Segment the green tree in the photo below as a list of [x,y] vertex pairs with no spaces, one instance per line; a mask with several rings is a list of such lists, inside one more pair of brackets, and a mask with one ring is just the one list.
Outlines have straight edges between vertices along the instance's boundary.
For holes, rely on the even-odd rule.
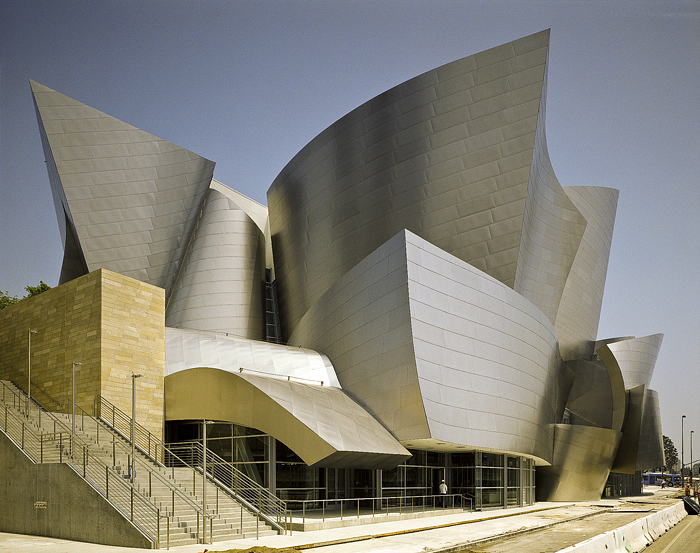
[[663,438],[664,453],[665,459],[665,464],[667,471],[671,471],[673,466],[675,466],[678,462],[678,454],[677,449],[673,442],[669,437],[664,435]]
[[23,299],[35,296],[48,290],[52,288],[41,280],[37,286],[31,286],[29,285],[24,288],[28,293]]
[[10,295],[9,292],[0,292],[0,309],[7,307],[27,298],[35,296],[52,288],[40,280],[39,284],[35,286],[29,285],[25,286],[26,295],[22,298]]
[[4,308],[10,305],[17,303],[21,299],[16,296],[12,296],[7,292],[0,292],[0,309]]

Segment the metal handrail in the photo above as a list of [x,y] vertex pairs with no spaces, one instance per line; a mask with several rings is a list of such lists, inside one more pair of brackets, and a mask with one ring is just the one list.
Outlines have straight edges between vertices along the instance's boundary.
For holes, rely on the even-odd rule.
[[[157,512],[156,528],[158,532],[156,536],[160,541],[160,519],[175,516],[176,507],[184,503],[185,508],[191,508],[197,516],[197,520],[205,521],[211,516],[203,512],[198,503],[176,485],[146,463],[131,459],[131,449],[116,439],[112,433],[109,443],[112,447],[112,460],[113,466],[109,467],[101,458],[90,451],[91,444],[84,443],[78,436],[72,436],[72,429],[63,421],[52,413],[46,410],[42,405],[32,398],[33,403],[37,406],[40,420],[42,411],[53,423],[55,435],[57,427],[64,430],[61,434],[71,438],[69,443],[76,446],[76,451],[82,447],[84,472],[87,467],[91,468],[96,464],[101,465],[100,472],[92,482],[98,490],[109,500],[115,478],[122,483],[127,483],[134,493],[145,498]],[[149,496],[144,495],[117,471],[117,446],[121,455],[127,459],[127,464],[131,464],[136,475],[136,468],[143,469],[143,473],[148,475]],[[164,484],[170,492],[170,504],[161,508],[154,504],[149,497],[154,475],[157,483]],[[26,415],[21,409],[25,402],[22,396],[3,383],[2,396],[5,403],[6,390],[18,398],[12,401],[19,406],[21,414]],[[81,410],[81,430],[85,433],[85,414],[89,422],[95,422],[99,446],[99,422],[76,405],[76,410]],[[117,503],[117,508],[133,517],[133,505],[126,511]],[[70,398],[61,396],[67,400],[66,404],[69,411],[72,407]],[[168,520],[166,535],[169,543],[170,533],[170,525]],[[104,486],[100,486],[102,475],[102,468],[104,468]],[[200,535],[198,521],[196,535],[199,542]],[[93,458],[92,466],[88,461]],[[62,401],[58,404],[62,407]],[[180,502],[176,503],[176,497]],[[83,477],[88,480],[87,476]]]
[[[142,468],[149,476],[149,489],[152,485],[152,478],[155,477],[157,481],[166,486],[170,491],[181,499],[201,516],[204,517],[205,513],[199,504],[176,485],[165,477],[148,463],[135,459],[131,459],[131,448],[122,442],[114,439],[114,435],[110,434],[113,439],[109,442],[112,446],[112,458],[115,463],[116,459],[117,450],[129,460],[130,468],[137,475]],[[79,410],[81,414],[81,421],[80,430],[85,433],[85,417],[87,416],[88,422],[94,422],[96,430],[96,444],[100,445],[99,436],[99,431],[100,425],[99,421],[76,404],[76,410]],[[63,405],[63,399],[66,399],[69,410],[71,406],[71,399],[64,395],[60,395],[61,405]],[[123,437],[130,443],[130,437],[124,436]],[[174,500],[173,498],[172,511],[174,515]],[[164,467],[163,463],[157,463],[159,466]]]
[[[13,396],[13,402],[17,400],[20,405],[24,403],[24,399],[4,382],[0,381],[2,385],[2,402],[4,408],[0,417],[0,429],[35,463],[65,462],[139,529],[148,539],[159,547],[160,539],[159,531],[160,509],[134,487],[90,451],[89,446],[83,443],[68,430],[46,433],[38,430],[24,418],[11,409],[6,397],[8,390]],[[55,426],[64,426],[49,412],[44,410],[44,415],[53,420]]]
[[[429,511],[436,511],[443,505],[447,506],[451,498],[452,509],[454,509],[458,498],[460,502],[459,509],[464,509],[464,499],[468,500],[472,504],[470,499],[461,494],[435,494],[437,495],[372,497],[358,498],[315,499],[307,500],[294,500],[293,503],[302,503],[302,524],[305,524],[307,509],[307,504],[317,505],[321,503],[321,508],[312,508],[308,511],[322,511],[322,521],[325,522],[327,505],[339,505],[340,520],[344,519],[343,506],[354,502],[357,506],[352,511],[355,517],[359,519],[362,513],[374,517],[379,515],[387,516],[398,511],[399,516],[404,513],[403,508],[409,508],[408,501],[410,499],[410,514],[414,514],[417,506],[421,512],[426,512],[426,500],[429,500]],[[361,502],[371,504],[371,514],[369,507],[362,511]],[[394,503],[393,512],[391,505],[392,501]],[[350,509],[346,508],[345,512],[349,513]]]
[[[57,401],[49,394],[38,385],[35,382],[32,387],[33,388],[32,392],[33,396],[36,396],[36,389],[44,396],[52,402],[52,404],[58,407],[60,403]],[[22,370],[17,368],[13,365],[8,365],[9,368],[13,370],[24,378],[28,382],[29,380],[26,374]],[[21,390],[26,394],[26,390],[20,386],[14,381],[10,379],[10,380],[17,388]]]
[[[263,518],[279,531],[285,532],[280,519],[286,511],[286,505],[266,488],[256,482],[231,465],[229,470],[233,476],[226,478],[215,477],[211,481],[214,485],[220,487],[224,493],[232,493],[235,500],[240,501],[255,515]],[[197,475],[201,475],[201,469],[195,465],[201,464],[201,451],[198,463],[183,459],[173,448],[173,444],[166,444],[137,422],[135,426],[135,440],[137,448],[157,462],[172,469],[174,474],[175,467],[191,469],[193,478]],[[103,397],[99,395],[96,399],[96,409],[99,404],[99,411],[100,419],[115,430],[126,437],[131,433],[131,418]],[[209,450],[208,459],[212,458],[214,463],[225,462],[219,457],[210,457],[215,454]],[[242,484],[246,486],[244,491]],[[246,491],[250,489],[255,492]],[[229,481],[232,485],[228,486]]]
[[[284,530],[283,524],[287,511],[287,505],[271,492],[243,473],[231,463],[226,461],[213,451],[207,448],[207,478],[222,487],[223,491],[238,501],[242,502],[257,512],[269,522],[280,530]],[[203,444],[196,441],[171,443],[166,445],[168,452],[179,453],[179,458],[192,466],[201,468],[203,464]]]

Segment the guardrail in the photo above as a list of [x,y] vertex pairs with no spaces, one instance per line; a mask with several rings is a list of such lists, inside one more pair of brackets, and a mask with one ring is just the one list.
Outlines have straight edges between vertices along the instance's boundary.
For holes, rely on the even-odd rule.
[[40,406],[35,406],[47,417],[53,420],[54,426],[60,428],[59,432],[43,433],[10,407],[10,402],[14,405],[26,404],[25,399],[1,380],[2,387],[3,415],[0,419],[1,430],[35,463],[61,462],[66,463],[89,483],[140,530],[156,547],[160,548],[160,530],[161,516],[160,509],[100,459],[91,452],[88,445],[81,442],[58,420]]
[[[327,515],[335,515],[339,513],[340,520],[347,516],[359,519],[362,515],[374,517],[379,516],[387,516],[391,514],[414,514],[418,512],[429,512],[444,509],[464,508],[465,501],[469,502],[468,510],[471,510],[471,499],[460,494],[440,494],[435,495],[392,497],[354,498],[315,500],[298,500],[293,503],[302,503],[302,525],[306,522],[307,512],[321,512],[323,523]],[[320,508],[314,506],[321,504]]]
[[[217,475],[208,468],[207,472],[213,475],[209,481],[236,500],[241,502],[253,514],[262,518],[280,532],[286,532],[285,524],[286,508],[285,504],[268,490],[251,479],[230,464],[228,470],[233,475],[229,477],[217,468]],[[187,448],[175,450],[172,443],[167,445],[140,424],[135,423],[135,444],[139,450],[163,466],[171,469],[174,477],[175,468],[186,468],[192,471],[193,483],[198,476],[201,478],[201,469],[196,466],[201,465],[203,458],[200,450],[199,456],[189,454]],[[131,433],[131,418],[102,396],[97,396],[94,410],[99,411],[101,419],[128,440]],[[226,462],[208,449],[207,463],[212,462],[212,466],[226,464]],[[183,453],[190,458],[182,458]]]
[[[199,520],[201,516],[203,525],[207,518],[211,518],[195,500],[157,470],[150,463],[131,457],[130,436],[123,436],[125,442],[116,439],[114,433],[102,429],[102,436],[106,436],[107,440],[100,441],[100,429],[102,425],[98,419],[93,417],[83,409],[76,405],[76,427],[88,434],[93,427],[96,444],[111,446],[111,455],[112,463],[116,466],[118,459],[118,455],[127,460],[128,474],[129,479],[133,470],[135,475],[142,474],[148,474],[148,497],[152,496],[153,483],[159,483],[170,490],[169,516],[174,516],[178,507],[183,507],[191,509],[193,513],[197,515],[197,538],[199,542]],[[61,408],[65,404],[68,411],[72,411],[72,400],[64,395],[60,395]],[[154,460],[155,465],[165,469],[165,465]],[[70,418],[72,413],[66,413]]]
[[[245,504],[259,513],[270,523],[279,529],[286,532],[288,511],[285,503],[265,488],[239,470],[231,463],[226,461],[208,448],[206,460],[207,472],[218,485],[233,498]],[[203,445],[199,442],[179,442],[167,444],[166,451],[177,455],[178,461],[186,463],[190,466],[204,466]]]

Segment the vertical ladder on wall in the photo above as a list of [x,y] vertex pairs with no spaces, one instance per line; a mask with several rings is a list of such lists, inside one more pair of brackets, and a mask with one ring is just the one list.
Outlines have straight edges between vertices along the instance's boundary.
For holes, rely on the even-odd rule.
[[265,316],[266,342],[281,344],[281,328],[279,314],[277,297],[276,282],[272,280],[271,273],[271,269],[266,269],[265,296]]

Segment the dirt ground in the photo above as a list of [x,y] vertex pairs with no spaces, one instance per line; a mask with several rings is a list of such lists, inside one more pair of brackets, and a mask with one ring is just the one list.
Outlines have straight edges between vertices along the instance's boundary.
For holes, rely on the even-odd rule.
[[245,549],[231,549],[223,551],[208,551],[208,553],[302,553],[302,551],[297,549],[291,548],[272,548],[264,546],[256,546],[251,548]]

